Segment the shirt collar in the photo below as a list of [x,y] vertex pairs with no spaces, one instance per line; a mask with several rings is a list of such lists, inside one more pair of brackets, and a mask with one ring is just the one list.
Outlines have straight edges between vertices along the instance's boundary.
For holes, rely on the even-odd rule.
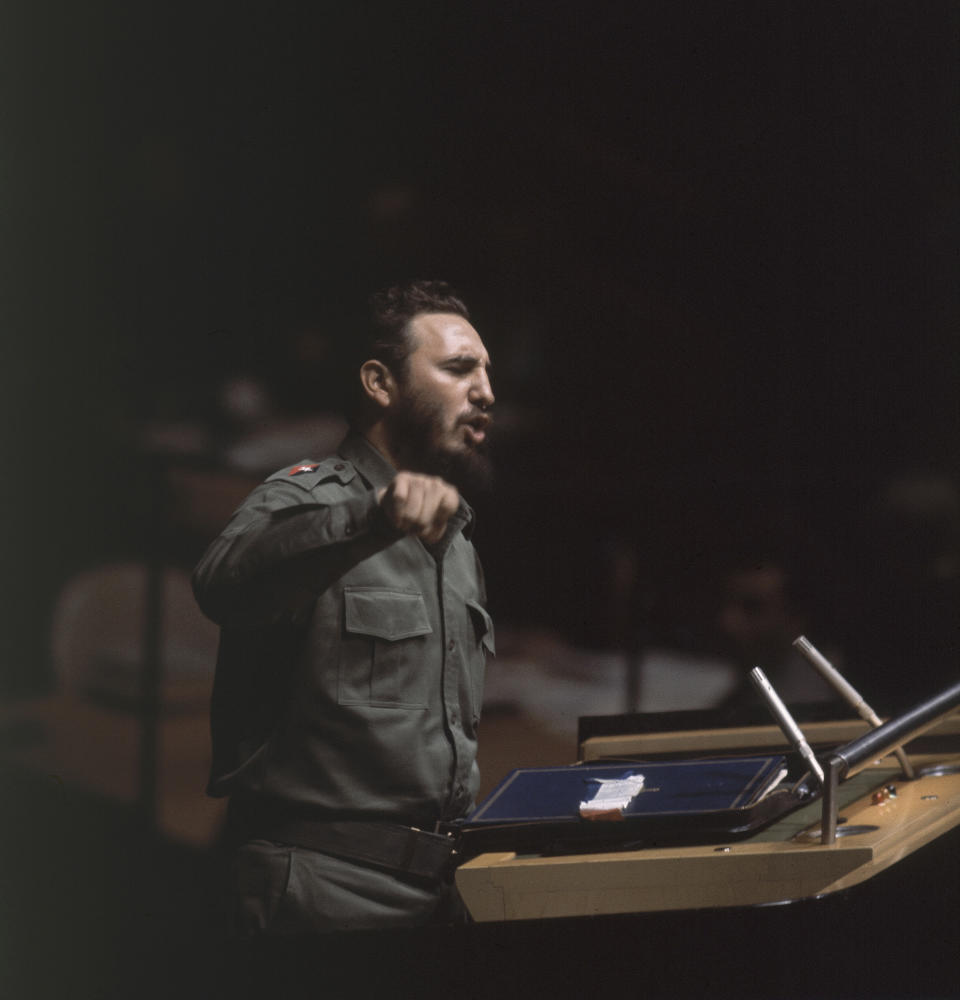
[[387,487],[396,474],[396,470],[383,454],[372,445],[367,438],[357,432],[351,432],[343,441],[338,449],[338,455],[351,462],[371,488],[378,489]]

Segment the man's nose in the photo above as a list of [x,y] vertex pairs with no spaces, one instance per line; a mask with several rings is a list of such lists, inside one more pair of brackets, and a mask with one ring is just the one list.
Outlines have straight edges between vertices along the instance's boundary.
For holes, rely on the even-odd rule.
[[469,398],[471,403],[486,408],[490,407],[494,403],[495,399],[488,373],[483,369],[478,369],[476,376],[473,381],[470,390]]

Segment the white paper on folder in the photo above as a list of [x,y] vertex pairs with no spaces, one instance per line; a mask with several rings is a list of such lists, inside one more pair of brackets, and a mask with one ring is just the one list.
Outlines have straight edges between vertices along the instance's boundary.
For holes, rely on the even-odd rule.
[[643,788],[644,776],[640,774],[624,778],[610,779],[595,778],[590,780],[597,783],[599,787],[592,797],[581,802],[579,810],[581,816],[589,817],[593,813],[621,812]]

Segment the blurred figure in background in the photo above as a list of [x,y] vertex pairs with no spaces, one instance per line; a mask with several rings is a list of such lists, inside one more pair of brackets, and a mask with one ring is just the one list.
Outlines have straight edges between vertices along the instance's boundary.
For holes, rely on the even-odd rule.
[[[761,667],[782,699],[788,706],[825,702],[839,702],[836,693],[792,646],[793,640],[811,627],[811,593],[800,567],[781,554],[761,552],[755,555],[745,554],[728,562],[722,576],[716,622],[721,651],[733,661],[740,675],[740,680],[719,706],[726,709],[762,704],[748,676],[753,666]],[[837,651],[821,644],[815,635],[807,637],[841,670]]]

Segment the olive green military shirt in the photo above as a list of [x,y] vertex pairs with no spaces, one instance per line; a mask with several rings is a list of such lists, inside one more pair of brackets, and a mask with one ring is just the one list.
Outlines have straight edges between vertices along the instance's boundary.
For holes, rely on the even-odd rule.
[[474,516],[462,500],[440,544],[429,546],[390,527],[375,495],[393,479],[396,471],[363,436],[350,435],[336,456],[319,463],[305,462],[275,474],[253,491],[199,562],[193,577],[196,599],[205,613],[222,627],[212,708],[213,764],[209,788],[211,795],[243,794],[305,806],[331,818],[386,819],[423,827],[463,815],[473,803],[479,782],[476,749],[486,655],[494,650],[493,626],[487,611],[481,567],[470,538]]

